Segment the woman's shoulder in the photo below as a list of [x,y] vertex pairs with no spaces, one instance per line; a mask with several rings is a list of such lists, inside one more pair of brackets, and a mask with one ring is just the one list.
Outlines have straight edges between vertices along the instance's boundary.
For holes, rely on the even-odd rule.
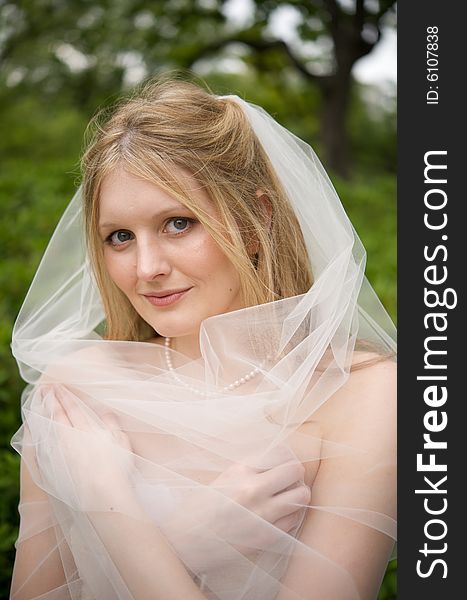
[[368,394],[376,387],[379,389],[389,386],[392,391],[395,387],[397,379],[397,363],[394,356],[387,356],[379,354],[375,352],[360,351],[354,353],[350,371],[349,378],[346,384],[346,389],[354,391],[363,390]]
[[70,344],[61,349],[60,355],[56,356],[49,361],[43,373],[40,382],[42,383],[57,382],[71,382],[77,377],[85,371],[101,369],[114,363],[117,355],[117,350],[103,340],[81,340]]
[[[105,375],[119,373],[123,375],[123,370],[128,375],[128,370],[135,371],[160,369],[165,368],[163,344],[154,340],[136,341],[96,339],[97,340],[82,340],[70,343],[60,354],[50,361],[41,378],[41,382],[46,382],[51,380],[72,382],[74,378],[89,376],[96,380],[105,379]],[[159,348],[155,351],[155,346]]]
[[324,430],[331,434],[336,434],[341,438],[367,440],[369,444],[384,434],[393,435],[395,431],[397,400],[397,364],[393,357],[386,357],[373,352],[354,352],[351,370],[345,383],[335,392],[328,399],[319,410],[319,418]]

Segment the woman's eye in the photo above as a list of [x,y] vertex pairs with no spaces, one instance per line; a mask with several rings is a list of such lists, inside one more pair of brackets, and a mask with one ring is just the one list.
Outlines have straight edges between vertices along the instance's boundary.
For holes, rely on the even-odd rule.
[[[170,219],[166,222],[165,229],[169,234],[177,235],[189,230],[192,226],[194,222],[194,219],[179,217],[175,217]],[[134,235],[130,231],[124,230],[117,230],[110,234],[104,241],[114,247],[122,246],[127,242],[134,239]]]
[[132,239],[132,235],[129,231],[119,230],[121,231],[116,231],[112,233],[112,234],[108,236],[107,240],[110,244],[114,246],[118,246]]
[[180,217],[176,217],[169,220],[167,223],[166,227],[173,223],[173,228],[169,228],[169,232],[177,234],[177,233],[181,233],[191,228],[194,221],[192,219]]

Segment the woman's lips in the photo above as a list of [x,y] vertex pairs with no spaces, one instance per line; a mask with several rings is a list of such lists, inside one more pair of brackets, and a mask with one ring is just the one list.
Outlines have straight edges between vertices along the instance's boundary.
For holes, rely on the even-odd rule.
[[170,305],[177,301],[185,295],[191,288],[177,293],[170,294],[166,296],[159,297],[146,295],[147,300],[154,306],[165,306]]

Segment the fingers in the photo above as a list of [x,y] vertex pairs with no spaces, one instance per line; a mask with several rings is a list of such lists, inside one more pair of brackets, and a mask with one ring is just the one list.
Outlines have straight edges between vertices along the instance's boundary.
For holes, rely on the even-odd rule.
[[120,444],[128,450],[132,452],[133,450],[130,440],[127,434],[123,431],[120,423],[118,419],[115,414],[109,412],[102,415],[101,419],[106,426]]
[[62,422],[70,426],[74,426],[73,412],[68,405],[66,395],[67,391],[63,391],[62,386],[56,384],[54,385],[50,385],[45,389],[43,389],[41,393],[44,404],[49,410],[53,420]]
[[84,431],[93,431],[98,432],[102,430],[102,429],[90,416],[86,414],[86,406],[77,397],[63,386],[59,386],[57,396],[70,421],[72,427],[74,427]]
[[119,421],[117,417],[113,413],[109,412],[102,414],[100,418],[101,418],[102,422],[113,432],[117,431],[121,431],[121,426]]
[[309,487],[303,484],[284,492],[274,497],[268,507],[268,520],[274,522],[283,517],[292,514],[309,505],[311,497],[311,491]]
[[264,493],[271,496],[284,490],[295,483],[299,482],[303,482],[305,474],[305,469],[302,463],[295,459],[294,462],[290,462],[282,464],[263,473],[257,475]]
[[297,458],[291,449],[287,444],[281,443],[261,454],[254,457],[254,469],[257,473],[268,471],[275,467],[288,462],[297,460]]
[[[72,427],[85,431],[92,431],[99,432],[104,428],[100,425],[87,414],[85,405],[71,392],[66,387],[59,385],[53,385],[47,394],[54,413],[60,421]],[[106,420],[103,420],[107,426],[105,430],[111,429],[116,430],[119,426],[119,422],[108,412]]]
[[57,390],[53,387],[50,387],[47,391],[42,392],[42,400],[51,417],[51,419],[61,424],[71,427],[72,425],[67,413],[59,399]]
[[280,518],[272,524],[277,528],[285,532],[289,532],[293,529],[298,526],[303,516],[300,510],[295,512]]

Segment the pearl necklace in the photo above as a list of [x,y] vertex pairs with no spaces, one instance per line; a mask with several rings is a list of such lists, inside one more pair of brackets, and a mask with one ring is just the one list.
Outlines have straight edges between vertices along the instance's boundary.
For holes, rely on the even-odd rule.
[[270,355],[251,371],[242,377],[237,379],[230,384],[221,388],[219,392],[209,392],[203,391],[193,386],[191,386],[182,380],[175,372],[169,350],[171,346],[171,337],[165,337],[165,356],[167,367],[173,377],[180,383],[195,394],[202,396],[214,395],[225,392],[231,391],[255,377],[260,372],[267,360],[271,358]]

